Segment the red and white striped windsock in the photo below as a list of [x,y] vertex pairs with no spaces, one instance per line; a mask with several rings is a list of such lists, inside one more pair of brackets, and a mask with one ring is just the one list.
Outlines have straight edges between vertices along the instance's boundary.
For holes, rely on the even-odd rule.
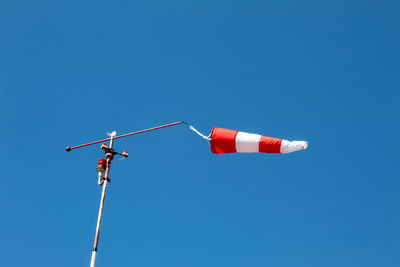
[[216,154],[233,153],[237,152],[242,153],[253,153],[257,152],[270,153],[288,153],[300,150],[305,150],[309,144],[305,141],[289,141],[282,139],[269,137],[248,133],[226,129],[220,128],[213,128],[210,137],[210,144],[212,152]]

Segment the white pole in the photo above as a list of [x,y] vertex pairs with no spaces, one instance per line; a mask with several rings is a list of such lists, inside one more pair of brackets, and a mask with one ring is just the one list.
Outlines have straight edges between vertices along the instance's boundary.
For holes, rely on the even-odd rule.
[[91,260],[90,267],[95,267],[95,263],[97,251],[97,247],[99,238],[100,226],[102,218],[103,209],[106,190],[107,184],[107,179],[105,179],[103,184],[103,188],[102,193],[100,205],[98,217],[96,231],[94,244],[94,248],[93,248]]
[[[103,210],[107,184],[109,180],[109,174],[112,158],[113,160],[113,154],[111,153],[106,153],[106,169],[104,177],[104,181],[103,186],[101,198],[99,211],[97,223],[95,236],[94,245],[92,253],[90,267],[95,267],[95,263],[96,259],[97,251],[99,236]],[[116,134],[116,132],[114,132],[109,135],[111,136],[109,148],[112,149],[113,145],[113,139]]]

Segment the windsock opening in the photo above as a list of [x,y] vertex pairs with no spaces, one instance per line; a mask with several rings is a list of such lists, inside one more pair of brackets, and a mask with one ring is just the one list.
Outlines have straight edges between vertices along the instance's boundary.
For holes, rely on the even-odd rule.
[[211,149],[214,154],[235,153],[236,151],[236,146],[235,141],[238,131],[230,130],[229,129],[217,128],[214,127],[212,130],[210,138],[211,138],[210,145]]

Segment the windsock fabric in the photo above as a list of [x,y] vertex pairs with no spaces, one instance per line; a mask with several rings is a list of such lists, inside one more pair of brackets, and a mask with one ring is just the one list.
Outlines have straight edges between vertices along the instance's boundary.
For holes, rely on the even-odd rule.
[[263,136],[256,134],[247,133],[238,131],[220,128],[213,128],[210,137],[210,143],[211,149],[214,154],[235,153],[255,153],[259,152],[266,153],[288,153],[300,150],[306,149],[309,144],[305,141],[290,141],[282,139]]

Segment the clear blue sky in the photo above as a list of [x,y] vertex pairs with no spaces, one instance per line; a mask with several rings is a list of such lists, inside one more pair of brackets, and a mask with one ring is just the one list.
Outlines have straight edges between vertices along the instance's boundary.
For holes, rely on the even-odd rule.
[[89,266],[101,190],[97,185],[96,164],[102,153],[98,146],[66,153],[64,147],[103,138],[107,131],[116,130],[119,134],[185,119],[207,135],[214,126],[295,140],[309,140],[309,150],[286,155],[252,154],[213,155],[205,141],[183,126],[119,140],[115,148],[131,152],[131,158],[114,163],[111,172],[112,181],[108,189],[96,266],[289,266],[400,266],[400,197],[399,164],[400,6],[398,1],[16,1],[0,0],[0,121],[1,125],[0,248],[0,267],[42,266]]

